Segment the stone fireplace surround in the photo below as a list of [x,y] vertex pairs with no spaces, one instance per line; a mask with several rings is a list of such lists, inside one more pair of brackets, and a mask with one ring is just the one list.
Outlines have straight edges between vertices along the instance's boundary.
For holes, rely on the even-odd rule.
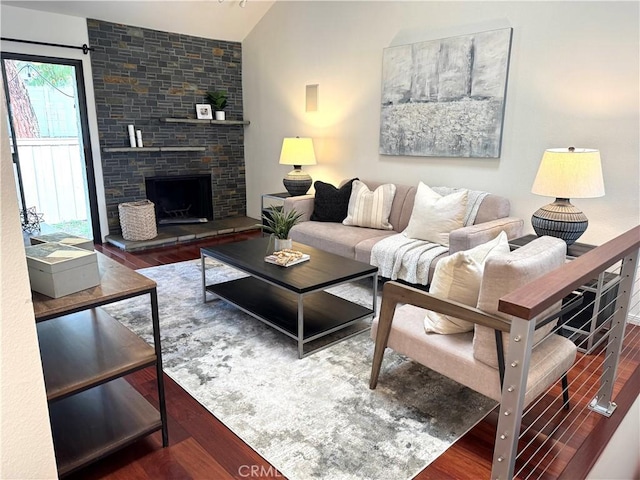
[[[229,97],[226,114],[227,120],[243,120],[242,85],[242,56],[241,43],[214,40],[89,19],[87,23],[90,43],[96,49],[91,55],[93,79],[102,159],[104,190],[110,234],[107,240],[120,234],[118,203],[146,199],[145,177],[210,175],[213,198],[213,219],[215,224],[231,219],[244,217],[246,210],[244,147],[244,126],[240,124],[180,123],[162,122],[168,118],[195,118],[195,103],[205,103],[206,91],[214,89],[227,90]],[[202,151],[104,151],[111,147],[129,147],[127,127],[130,123],[141,130],[145,147],[199,147]],[[239,228],[223,225],[219,230]]]

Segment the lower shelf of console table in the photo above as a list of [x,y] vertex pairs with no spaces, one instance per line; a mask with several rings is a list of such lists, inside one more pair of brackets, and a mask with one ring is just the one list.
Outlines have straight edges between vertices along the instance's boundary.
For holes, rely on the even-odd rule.
[[162,422],[158,411],[124,379],[116,379],[109,382],[50,404],[49,409],[59,475],[62,476],[103,457],[141,438],[162,428]]

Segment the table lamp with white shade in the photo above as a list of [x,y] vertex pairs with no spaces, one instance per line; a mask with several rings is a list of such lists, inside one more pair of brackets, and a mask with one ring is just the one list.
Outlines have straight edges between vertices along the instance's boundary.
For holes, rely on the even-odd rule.
[[313,165],[317,164],[314,150],[312,138],[304,138],[296,137],[294,138],[285,138],[283,141],[279,163],[286,165],[293,165],[295,168],[284,177],[283,182],[285,187],[291,196],[297,196],[306,194],[312,184],[312,179],[307,173],[302,171],[302,165]]
[[554,202],[539,209],[532,216],[532,226],[538,236],[549,235],[563,239],[569,245],[573,244],[584,232],[589,224],[586,215],[570,202],[570,198],[591,198],[604,196],[605,192],[602,171],[600,152],[595,149],[589,149],[570,147],[549,149],[545,151],[531,190],[534,194],[557,198]]

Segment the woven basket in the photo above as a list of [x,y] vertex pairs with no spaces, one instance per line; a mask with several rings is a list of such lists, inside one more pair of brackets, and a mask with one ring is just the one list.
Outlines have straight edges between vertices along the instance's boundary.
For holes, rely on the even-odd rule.
[[118,205],[119,216],[123,239],[137,241],[154,239],[157,235],[155,208],[154,203],[148,200],[141,201],[122,203]]

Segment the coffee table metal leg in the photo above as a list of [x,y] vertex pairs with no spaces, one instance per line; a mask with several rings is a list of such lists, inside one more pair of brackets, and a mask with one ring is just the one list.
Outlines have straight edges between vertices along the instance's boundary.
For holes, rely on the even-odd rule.
[[298,319],[298,351],[299,359],[303,358],[304,354],[304,326],[303,303],[303,295],[298,295],[297,315]]

